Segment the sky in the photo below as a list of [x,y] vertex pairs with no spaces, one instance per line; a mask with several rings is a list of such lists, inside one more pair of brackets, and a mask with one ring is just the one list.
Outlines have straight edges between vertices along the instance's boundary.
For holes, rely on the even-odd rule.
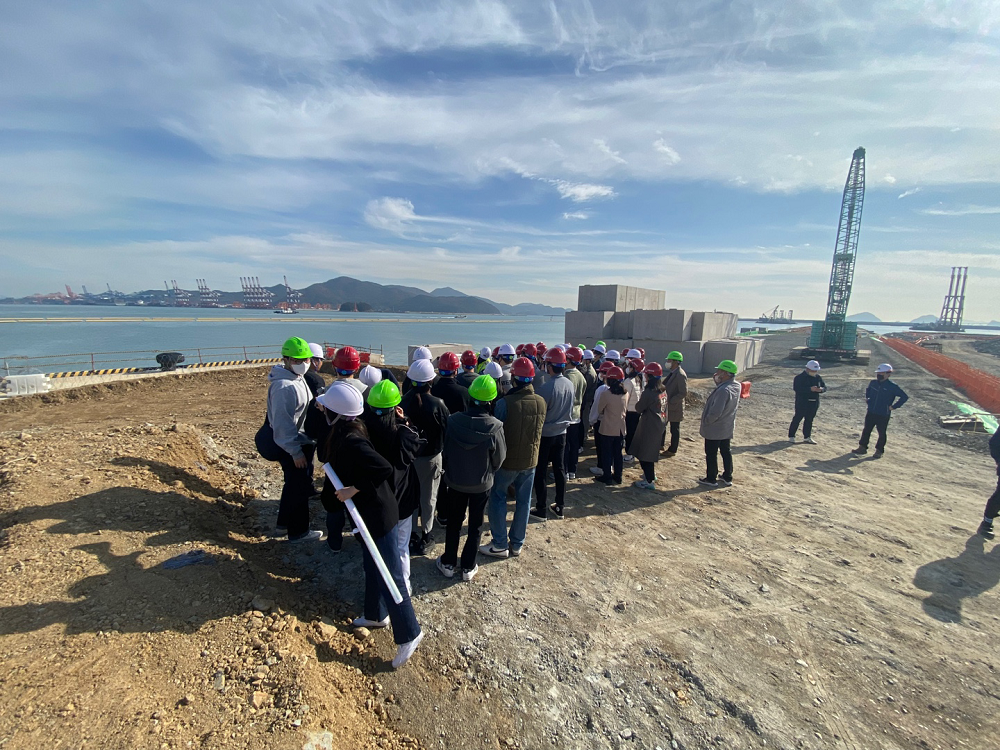
[[802,317],[823,317],[844,182],[855,147],[865,146],[867,185],[851,311],[903,320],[940,311],[952,265],[969,266],[967,320],[1000,320],[1000,4],[965,0],[839,2],[603,0],[341,0],[203,0],[74,2],[6,3],[0,53],[0,298],[72,288],[136,290],[161,287],[166,279],[192,290],[198,277],[217,289],[238,290],[240,275],[300,287],[340,275],[430,289],[445,285],[507,303],[536,302],[575,308],[578,284],[621,283],[667,290],[667,306],[758,314],[777,305]]

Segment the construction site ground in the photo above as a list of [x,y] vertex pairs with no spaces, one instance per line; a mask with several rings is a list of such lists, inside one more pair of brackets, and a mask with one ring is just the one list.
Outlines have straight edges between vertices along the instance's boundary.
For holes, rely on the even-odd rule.
[[[734,487],[707,491],[694,483],[704,472],[697,405],[711,381],[697,378],[679,455],[658,462],[656,491],[632,489],[639,468],[627,467],[625,485],[608,489],[589,481],[592,443],[567,491],[565,520],[532,521],[521,557],[481,562],[473,582],[444,579],[432,564],[442,545],[413,560],[414,607],[427,636],[411,663],[393,672],[391,632],[352,632],[348,619],[359,612],[363,581],[357,543],[334,556],[323,542],[304,547],[271,540],[281,471],[257,457],[251,440],[264,415],[265,369],[106,384],[5,401],[0,415],[0,749],[52,748],[758,748],[987,748],[997,744],[1000,546],[974,533],[997,476],[983,435],[949,433],[936,422],[958,395],[947,384],[872,341],[872,364],[890,360],[911,400],[892,419],[885,458],[854,458],[871,368],[830,364],[812,445],[787,442],[792,378],[802,365],[785,358],[798,336],[770,336],[764,362],[745,375],[754,385],[737,418]],[[173,569],[162,562],[202,550],[201,563]]]

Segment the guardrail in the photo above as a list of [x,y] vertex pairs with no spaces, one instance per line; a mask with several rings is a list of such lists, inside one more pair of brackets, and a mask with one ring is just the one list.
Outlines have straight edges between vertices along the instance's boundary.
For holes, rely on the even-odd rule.
[[[156,360],[156,355],[168,351],[180,353],[184,358],[178,369],[250,364],[265,364],[280,361],[280,350],[272,345],[241,345],[228,347],[206,347],[57,354],[32,356],[12,355],[0,357],[0,366],[3,376],[41,374],[56,378],[90,375],[121,374],[160,371],[170,368],[145,364]],[[352,345],[362,354],[362,360],[366,361],[374,354],[382,355],[382,347]],[[326,353],[346,345],[340,343],[323,342],[323,348]]]

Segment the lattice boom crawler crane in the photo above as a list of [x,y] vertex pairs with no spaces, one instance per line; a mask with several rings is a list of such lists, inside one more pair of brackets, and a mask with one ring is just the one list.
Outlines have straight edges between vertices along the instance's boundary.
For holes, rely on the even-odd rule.
[[794,349],[792,355],[803,358],[825,360],[853,360],[859,364],[867,364],[870,359],[870,350],[857,350],[857,323],[846,320],[854,275],[865,190],[865,148],[859,147],[854,152],[844,191],[831,273],[826,315],[824,320],[813,323],[808,346]]

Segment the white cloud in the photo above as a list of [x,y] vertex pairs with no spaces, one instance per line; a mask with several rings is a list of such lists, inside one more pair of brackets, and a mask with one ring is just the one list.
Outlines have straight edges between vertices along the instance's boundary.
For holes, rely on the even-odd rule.
[[920,192],[922,188],[916,187],[918,188],[909,189],[898,195],[898,199],[902,199],[910,196]]
[[672,164],[676,164],[680,162],[681,158],[677,151],[668,145],[666,143],[662,138],[658,138],[653,144],[654,149],[658,152],[664,155],[668,162]]
[[589,218],[590,214],[584,211],[577,211],[573,212],[564,212],[561,217],[565,220],[585,220]]
[[594,143],[600,152],[616,163],[623,165],[629,163],[625,159],[621,157],[619,152],[613,151],[603,139],[595,139]]
[[996,206],[985,206],[972,205],[956,209],[950,209],[930,208],[921,210],[920,213],[927,215],[938,216],[957,217],[975,215],[989,215],[1000,214],[1000,207]]
[[575,202],[585,202],[603,198],[612,198],[616,196],[614,189],[608,186],[604,185],[581,183],[573,183],[563,180],[551,180],[551,184],[555,185],[561,197],[565,199],[569,199]]
[[890,184],[894,184],[898,181],[896,179],[892,174],[886,173],[883,178],[884,182]]
[[370,226],[395,232],[400,232],[417,219],[412,202],[406,199],[400,198],[385,197],[369,201],[364,210],[364,219]]

